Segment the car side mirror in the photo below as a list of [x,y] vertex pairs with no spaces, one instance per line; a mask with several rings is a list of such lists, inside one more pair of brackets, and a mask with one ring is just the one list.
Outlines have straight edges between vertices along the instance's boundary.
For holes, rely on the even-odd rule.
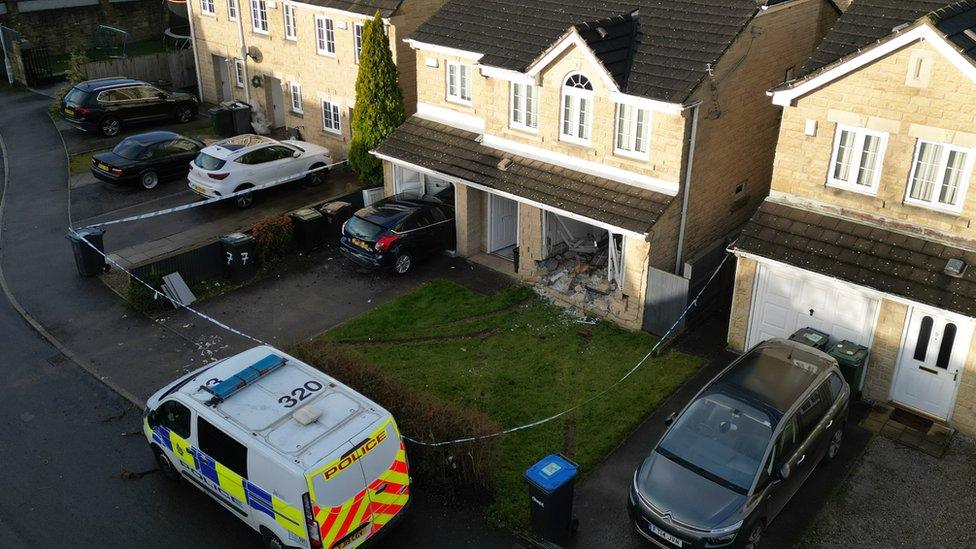
[[292,155],[293,158],[299,158],[301,155],[301,153],[297,151],[295,151]]
[[157,419],[157,410],[153,410],[147,413],[147,422],[150,428],[154,428],[158,424]]
[[778,472],[778,478],[781,480],[785,480],[789,478],[791,474],[791,468],[789,463],[784,463],[780,468]]
[[668,426],[672,425],[675,421],[677,417],[677,413],[675,412],[674,412],[667,417],[664,422],[666,426]]

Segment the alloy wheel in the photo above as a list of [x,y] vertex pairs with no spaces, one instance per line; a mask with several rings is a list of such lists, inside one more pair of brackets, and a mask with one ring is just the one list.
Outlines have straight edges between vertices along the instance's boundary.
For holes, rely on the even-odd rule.
[[143,173],[141,177],[141,184],[144,189],[150,190],[154,188],[158,185],[159,181],[159,177],[154,171],[148,171]]
[[121,124],[119,120],[115,118],[110,117],[102,121],[101,128],[102,132],[105,136],[112,137],[118,134],[121,128]]
[[243,209],[250,207],[253,203],[253,193],[246,193],[236,197],[235,202],[238,208]]
[[187,107],[181,107],[177,112],[177,119],[180,123],[184,123],[189,122],[192,118],[192,114],[191,110]]
[[761,523],[754,525],[753,530],[751,530],[744,546],[744,549],[759,549],[760,543],[763,531],[763,527]]
[[395,265],[395,269],[398,274],[403,274],[407,273],[410,269],[412,265],[412,259],[408,254],[404,254],[397,257]]

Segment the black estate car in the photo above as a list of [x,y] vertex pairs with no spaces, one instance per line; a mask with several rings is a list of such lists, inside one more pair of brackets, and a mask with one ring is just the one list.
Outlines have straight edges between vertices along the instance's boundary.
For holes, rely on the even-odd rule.
[[736,360],[705,387],[679,415],[669,418],[670,428],[636,472],[629,496],[630,515],[638,532],[659,547],[688,549],[728,547],[757,548],[766,525],[779,513],[821,460],[835,457],[840,448],[848,415],[850,390],[833,358],[811,347],[779,338],[761,343]]
[[206,146],[199,140],[168,131],[157,131],[130,136],[122,140],[110,151],[93,155],[90,170],[95,177],[103,181],[120,184],[137,183],[146,189],[153,189],[162,181],[186,176],[190,168],[189,162]]
[[455,227],[455,216],[452,194],[443,192],[436,196],[430,195],[421,196],[402,194],[386,198],[358,211],[344,224],[340,241],[341,252],[356,263],[376,269],[391,269],[398,274],[405,274],[411,270],[416,258],[454,247],[456,238]]
[[61,117],[71,125],[85,131],[96,132],[109,137],[117,135],[126,124],[172,119],[182,123],[191,121],[199,111],[196,97],[190,94],[164,91],[146,82],[124,78],[106,78],[78,83],[67,92],[61,102],[59,110]]

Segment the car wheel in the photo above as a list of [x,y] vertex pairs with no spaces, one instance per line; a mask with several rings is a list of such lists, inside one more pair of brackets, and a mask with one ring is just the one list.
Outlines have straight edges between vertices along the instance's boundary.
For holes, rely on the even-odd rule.
[[316,164],[311,166],[310,170],[319,170],[308,174],[306,177],[306,185],[310,187],[316,187],[320,186],[326,182],[328,177],[328,170],[323,168],[327,167],[323,164]]
[[287,547],[276,535],[265,528],[262,527],[261,532],[262,533],[263,545],[267,549],[284,549]]
[[175,481],[179,479],[181,475],[174,465],[170,461],[161,448],[157,446],[153,446],[153,451],[159,470],[165,478]]
[[831,461],[838,455],[842,446],[845,427],[842,423],[835,431],[831,438],[827,453],[825,457],[825,461]]
[[120,119],[114,116],[107,116],[101,120],[99,127],[102,134],[107,137],[113,137],[119,134],[122,125]]
[[399,275],[405,275],[412,269],[413,261],[411,254],[405,252],[397,255],[394,265],[394,271]]
[[[234,200],[235,205],[240,209],[247,209],[252,205],[254,201],[254,197],[252,192],[247,192],[249,193],[242,194],[235,197]],[[237,192],[250,188],[254,185],[243,185],[234,190]]]
[[190,121],[194,118],[194,112],[190,107],[186,106],[180,106],[175,112],[175,117],[179,123],[186,123]]
[[159,181],[159,177],[157,173],[151,170],[147,170],[141,174],[140,179],[140,183],[143,188],[147,190],[154,189],[158,185]]
[[762,522],[758,522],[753,526],[748,535],[743,541],[742,549],[759,549],[764,528]]

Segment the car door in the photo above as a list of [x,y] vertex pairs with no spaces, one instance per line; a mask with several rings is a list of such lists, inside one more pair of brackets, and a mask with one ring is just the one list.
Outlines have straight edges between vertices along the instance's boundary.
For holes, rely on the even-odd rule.
[[294,157],[296,150],[284,145],[273,145],[268,147],[270,158],[268,165],[271,181],[291,181],[304,177],[306,169],[305,163],[300,161]]
[[134,109],[138,114],[136,115],[138,120],[155,120],[164,118],[169,115],[169,106],[166,99],[167,94],[152,86],[143,85],[133,87],[133,94],[135,98]]
[[262,146],[241,156],[236,162],[241,165],[240,174],[235,177],[237,183],[250,183],[256,185],[261,185],[270,182],[273,172],[270,165],[275,159],[273,152],[270,146]]
[[831,420],[827,417],[833,401],[830,397],[825,380],[815,389],[801,405],[797,412],[798,426],[798,432],[802,441],[801,449],[809,462],[809,468],[806,462],[799,464],[808,476],[812,470],[820,461],[827,449],[829,438],[827,434],[828,424]]
[[143,91],[140,86],[132,86],[115,90],[117,93],[119,108],[119,115],[124,121],[131,122],[138,122],[146,120],[152,117],[147,114],[147,105]]
[[164,144],[165,153],[162,157],[161,162],[161,170],[165,171],[167,177],[181,177],[187,175],[189,168],[189,162],[199,153],[200,145],[187,139],[178,138]]
[[132,98],[132,93],[130,89],[125,88],[107,90],[100,92],[97,97],[97,102],[105,114],[115,116],[123,120],[128,120],[129,115],[126,109],[130,106],[130,102]]
[[425,255],[430,253],[435,241],[436,226],[432,226],[432,220],[429,209],[421,209],[408,217],[401,225],[398,231],[404,234],[411,250],[418,255]]
[[246,519],[250,510],[246,495],[245,482],[248,478],[248,450],[246,446],[209,421],[198,415],[196,419],[196,452],[199,463],[194,475],[189,478],[212,497],[230,508]]
[[779,513],[802,483],[797,476],[791,474],[784,479],[780,474],[783,466],[791,463],[800,445],[797,435],[797,421],[794,414],[782,421],[782,428],[773,446],[765,467],[765,472],[768,478],[766,502],[769,518],[774,517]]
[[176,400],[167,400],[158,405],[149,418],[149,425],[153,432],[153,440],[164,452],[172,464],[185,476],[195,470],[196,464],[191,443],[192,435],[191,430],[193,415],[189,408]]

